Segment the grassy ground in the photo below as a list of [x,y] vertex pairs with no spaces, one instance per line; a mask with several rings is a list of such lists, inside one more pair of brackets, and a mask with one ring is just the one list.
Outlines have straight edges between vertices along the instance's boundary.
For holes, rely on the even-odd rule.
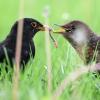
[[[50,11],[50,15],[49,20],[51,26],[54,27],[53,24],[57,23],[58,24],[62,24],[72,20],[75,19],[81,20],[87,23],[95,32],[99,33],[100,29],[99,30],[100,22],[99,24],[100,19],[100,15],[99,8],[100,1],[98,0],[25,0],[25,9],[24,16],[27,17],[31,17],[37,19],[44,24],[45,20],[43,16],[43,11],[45,7],[48,7]],[[21,75],[19,89],[19,96],[20,100],[45,100],[49,99],[49,97],[47,91],[47,69],[46,62],[45,41],[45,34],[41,32],[39,32],[35,37],[34,39],[36,48],[36,53],[34,61],[32,59],[28,64],[25,73]],[[58,35],[54,35],[54,36],[58,42],[58,49],[54,48],[52,43],[51,41],[51,46],[52,66],[52,77],[53,77],[52,81],[52,85],[53,87],[52,92],[56,89],[63,79],[72,71],[83,64],[83,63],[78,56],[74,50],[70,45],[62,36]],[[62,100],[100,100],[100,83],[98,78],[96,79],[93,78],[93,75],[89,74],[81,77],[80,79],[73,83],[73,85],[68,86],[60,97],[59,99]],[[2,41],[9,33],[11,27],[14,22],[18,19],[19,13],[19,0],[0,0],[0,41]],[[9,79],[9,72],[7,75],[3,70],[0,82],[0,100],[11,100],[12,96],[12,83]],[[4,66],[5,65],[0,65],[0,67]],[[2,79],[3,76],[6,77]]]

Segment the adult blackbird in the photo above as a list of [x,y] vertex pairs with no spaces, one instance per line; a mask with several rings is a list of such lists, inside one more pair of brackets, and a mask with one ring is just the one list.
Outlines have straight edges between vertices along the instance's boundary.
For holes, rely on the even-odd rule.
[[62,25],[56,25],[60,27],[60,30],[56,31],[53,32],[55,33],[59,33],[63,35],[69,42],[74,48],[83,60],[84,60],[85,64],[88,64],[94,61],[97,63],[100,62],[100,37],[95,34],[88,26],[89,25],[87,25],[83,22],[81,21],[76,20],[72,21],[66,24]]
[[21,59],[20,64],[24,66],[29,61],[30,57],[33,57],[34,59],[35,52],[35,48],[34,41],[32,39],[35,35],[37,32],[41,31],[45,31],[45,28],[41,23],[34,19],[30,18],[24,18],[20,20],[15,22],[15,23],[12,27],[9,33],[9,34],[5,40],[0,43],[0,61],[1,63],[5,61],[4,60],[8,63],[7,59],[8,60],[9,60],[10,65],[13,66],[13,63],[15,59],[16,43],[17,34],[18,26],[19,21],[23,20],[23,35],[22,42],[21,55]]

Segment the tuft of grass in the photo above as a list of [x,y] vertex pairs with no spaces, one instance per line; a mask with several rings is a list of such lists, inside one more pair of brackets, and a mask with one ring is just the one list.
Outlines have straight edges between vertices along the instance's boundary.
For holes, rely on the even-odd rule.
[[[99,16],[100,18],[99,8],[100,0],[83,0],[85,1],[79,0],[60,0],[62,1],[54,0],[49,1],[47,0],[42,0],[44,1],[36,0],[27,0],[29,1],[25,1],[25,13],[24,17],[31,17],[36,19],[43,23],[45,22],[42,13],[43,15],[43,10],[45,6],[49,6],[50,8],[50,14],[49,21],[50,19],[50,24],[53,28],[55,23],[60,24],[67,23],[68,21],[76,19],[81,20],[87,23],[92,29],[98,33],[100,32],[100,23],[98,23],[100,20]],[[45,42],[45,34],[42,32],[38,32],[40,33],[37,33],[34,39],[35,44],[36,48],[36,52],[34,60],[32,58],[26,66],[26,68],[25,72],[20,74],[19,89],[18,95],[20,100],[49,100],[51,99],[49,93],[48,95],[47,82],[47,67],[46,63]],[[70,72],[83,65],[83,63],[75,51],[72,47],[62,36],[58,35],[54,35],[54,36],[58,42],[58,47],[57,49],[53,47],[52,40],[51,42],[52,72],[52,94],[58,86]],[[62,94],[59,99],[60,100],[74,100],[72,99],[79,100],[99,100],[100,98],[100,77],[94,78],[94,76],[91,72],[90,74],[84,75],[78,80],[68,86]],[[18,19],[19,1],[20,0],[12,1],[14,0],[4,1],[1,0],[0,3],[0,41],[4,40],[5,38],[9,33],[11,27],[14,22]],[[9,71],[7,74],[5,71],[5,63],[1,64],[0,65],[1,72],[0,75],[0,100],[11,100],[12,98],[12,80],[11,75],[12,77],[13,71],[8,64],[8,67]],[[64,18],[63,15],[66,14],[68,17],[69,18]]]

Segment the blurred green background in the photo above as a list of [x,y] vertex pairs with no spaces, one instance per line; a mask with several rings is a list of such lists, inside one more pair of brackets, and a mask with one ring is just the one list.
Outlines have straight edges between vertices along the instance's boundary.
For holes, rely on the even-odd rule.
[[[43,13],[43,9],[44,11],[45,7],[48,7],[50,12],[50,18],[49,16],[50,24],[53,25],[55,23],[64,23],[64,22],[66,18],[64,20],[64,14],[67,18],[67,19],[66,23],[69,20],[75,19],[82,20],[88,24],[93,28],[93,30],[98,32],[99,30],[99,20],[100,22],[99,5],[100,1],[98,0],[74,0],[76,1],[70,0],[38,0],[25,0],[24,15],[26,17],[30,17],[38,19],[39,21],[43,23],[44,22]],[[19,17],[19,0],[13,1],[15,0],[10,0],[8,1],[4,0],[0,0],[0,40],[2,40],[3,39],[5,35],[7,35],[12,25]]]
[[[43,12],[46,7],[49,11],[49,16],[48,18],[50,26],[53,27],[54,27],[55,22],[57,24],[63,24],[68,22],[72,20],[79,20],[83,21],[91,27],[94,32],[100,33],[100,7],[100,0],[25,0],[24,5],[24,17],[31,17],[36,19],[42,23],[44,24],[45,23],[45,19],[43,16]],[[45,96],[47,91],[47,87],[45,85],[41,80],[42,79],[47,81],[46,59],[45,46],[45,34],[42,32],[38,32],[40,33],[37,33],[34,39],[36,48],[36,52],[34,61],[30,61],[28,67],[30,68],[28,68],[21,83],[20,90],[21,88],[22,93],[21,98],[25,99],[23,100],[27,100],[30,98],[28,97],[33,98],[35,94],[40,97],[44,97]],[[53,87],[53,91],[56,87],[57,89],[58,84],[63,80],[70,71],[75,69],[76,64],[77,66],[82,64],[82,62],[74,50],[70,45],[62,36],[58,35],[54,35],[55,38],[58,42],[58,49],[54,48],[52,41],[51,42],[51,46],[52,66],[52,71],[53,81],[52,83]],[[0,0],[0,41],[4,40],[9,33],[10,30],[15,21],[19,19],[19,1],[21,0]],[[8,92],[11,88],[12,87],[10,83],[8,83],[6,78],[3,83],[1,81],[0,85],[0,89],[5,92],[8,88]],[[71,93],[66,92],[66,90],[64,95],[63,93],[62,100],[67,100],[64,98],[69,98]],[[84,99],[81,100],[85,100],[88,98],[87,94],[84,93],[85,97],[84,95]],[[25,75],[27,75],[27,73],[30,74],[30,78],[28,80],[27,77]],[[9,93],[5,95],[9,97],[10,92]],[[33,94],[33,96],[31,95],[29,89]],[[88,99],[87,100],[92,100],[93,98],[91,97],[92,98]],[[78,91],[81,93],[83,93],[83,91]],[[5,98],[6,97],[2,97],[2,100]],[[89,85],[91,89],[92,85]],[[85,84],[83,86],[85,89]],[[78,83],[81,84],[82,84],[82,82]],[[87,82],[84,83],[88,84]],[[90,97],[92,95],[91,93]],[[4,99],[7,100],[7,99],[8,98]]]

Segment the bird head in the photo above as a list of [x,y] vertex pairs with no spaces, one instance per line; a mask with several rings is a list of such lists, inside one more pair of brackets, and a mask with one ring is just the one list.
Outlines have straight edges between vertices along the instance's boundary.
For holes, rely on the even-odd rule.
[[23,21],[23,37],[26,37],[29,38],[27,37],[32,38],[37,32],[41,31],[45,31],[45,29],[51,30],[50,29],[50,28],[43,25],[38,21],[34,19],[30,18],[23,18],[25,19],[21,19],[16,22],[13,26],[11,30],[11,34],[13,34],[17,33],[18,27],[18,23],[21,21]]
[[30,18],[24,18],[24,26],[25,28],[29,28],[30,31],[36,32],[41,31],[45,31],[45,27],[38,21],[34,19]]
[[70,40],[70,43],[72,41],[80,45],[87,42],[89,38],[88,38],[91,33],[92,35],[92,33],[89,27],[84,23],[83,22],[74,20],[75,21],[72,21],[66,24],[62,25],[56,25],[59,26],[60,29],[59,30],[55,30],[54,33],[62,34],[66,39]]

